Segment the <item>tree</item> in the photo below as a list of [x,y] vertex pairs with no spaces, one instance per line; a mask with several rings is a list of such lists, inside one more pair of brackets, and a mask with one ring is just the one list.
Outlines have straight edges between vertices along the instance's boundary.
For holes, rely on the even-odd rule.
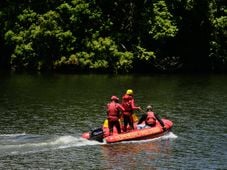
[[0,66],[9,67],[19,70],[23,69],[30,70],[56,70],[112,72],[117,73],[121,72],[156,71],[155,70],[168,72],[175,71],[204,71],[217,70],[222,71],[227,70],[226,64],[226,7],[226,0],[202,0],[198,1],[194,0],[147,0],[143,1],[123,0],[92,0],[88,1],[82,0],[59,1],[49,0],[20,1],[10,0],[3,0],[0,5],[0,47],[1,51],[0,58]]
[[227,69],[227,48],[226,50],[227,42],[227,15],[226,2],[221,0],[217,1],[211,1],[210,6],[210,19],[212,27],[212,30],[210,44],[210,49],[209,58],[211,59],[212,63],[212,70],[222,71],[226,71]]

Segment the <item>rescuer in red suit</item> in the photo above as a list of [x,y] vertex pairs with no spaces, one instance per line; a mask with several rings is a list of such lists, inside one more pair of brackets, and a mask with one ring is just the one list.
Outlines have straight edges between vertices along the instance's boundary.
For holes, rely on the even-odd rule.
[[141,110],[141,108],[135,106],[135,102],[133,96],[133,90],[129,89],[125,92],[127,93],[123,95],[122,100],[122,105],[124,109],[123,114],[124,127],[123,130],[124,132],[127,131],[127,127],[128,123],[130,127],[132,129],[134,129],[133,123],[133,119],[132,115],[134,110]]
[[144,123],[148,126],[152,127],[156,125],[156,121],[157,119],[163,128],[163,130],[166,130],[165,126],[163,122],[159,116],[153,112],[153,107],[150,105],[147,106],[146,114],[143,114],[138,122],[138,124],[140,124],[144,121],[146,122]]
[[113,134],[113,130],[114,126],[117,128],[117,132],[120,133],[121,133],[120,122],[119,124],[119,119],[121,115],[121,112],[125,110],[124,109],[118,102],[119,102],[119,98],[115,96],[112,96],[111,98],[111,102],[107,104],[107,116],[108,122],[109,134],[111,135]]

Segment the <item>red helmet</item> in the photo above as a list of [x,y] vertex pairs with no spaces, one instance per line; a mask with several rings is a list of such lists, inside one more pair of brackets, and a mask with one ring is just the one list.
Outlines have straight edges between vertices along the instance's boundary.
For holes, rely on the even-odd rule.
[[119,98],[117,96],[113,96],[112,95],[111,100],[119,101]]

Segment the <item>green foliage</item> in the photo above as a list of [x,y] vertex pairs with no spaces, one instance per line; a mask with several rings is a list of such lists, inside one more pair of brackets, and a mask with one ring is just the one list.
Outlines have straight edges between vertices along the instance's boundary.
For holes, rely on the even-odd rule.
[[147,62],[151,60],[151,59],[155,59],[156,57],[153,51],[147,51],[146,49],[139,46],[137,46],[137,51],[138,49],[137,54],[138,58],[141,60],[147,61]]
[[19,14],[17,18],[18,18],[18,22],[20,23],[20,27],[23,27],[23,29],[29,28],[31,24],[35,23],[37,21],[38,17],[37,13],[36,13],[33,11],[29,9],[24,9],[26,10],[23,10],[22,14]]
[[[81,57],[86,58],[91,62],[89,62],[86,60],[81,60],[87,65],[88,63],[89,68],[95,70],[103,70],[116,73],[120,71],[129,71],[131,67],[133,56],[133,54],[129,52],[121,52],[119,51],[117,46],[113,40],[109,37],[104,38],[100,37],[99,38],[91,40],[86,42],[87,51],[90,51],[90,53],[85,53],[86,55]],[[84,65],[82,62],[80,64]]]
[[117,51],[116,56],[120,58],[118,62],[117,63],[117,69],[120,71],[125,72],[129,72],[132,68],[133,61],[133,57],[134,57],[132,52],[118,52]]
[[227,42],[227,16],[222,16],[214,19],[212,23],[215,30],[212,35],[212,41],[210,41],[210,53],[209,55],[212,61],[213,61],[212,63],[213,69],[217,69],[215,70],[222,69],[220,66],[226,66],[227,68],[227,48],[226,50]]
[[0,65],[4,65],[7,61],[11,68],[31,70],[64,70],[110,72],[116,73],[123,72],[130,72],[137,69],[133,67],[138,67],[143,69],[143,64],[147,64],[148,67],[158,65],[168,71],[169,67],[172,70],[181,68],[177,66],[185,66],[193,67],[195,62],[199,67],[203,65],[210,66],[215,70],[220,67],[224,70],[227,65],[226,36],[227,24],[225,2],[223,1],[209,0],[194,1],[196,0],[175,0],[169,1],[165,0],[143,1],[123,1],[119,0],[99,1],[71,0],[67,1],[61,0],[57,1],[51,0],[40,1],[27,3],[22,1],[15,3],[6,2],[0,6],[0,49],[3,49],[0,55]]
[[120,52],[114,41],[109,37],[104,38],[100,37],[99,38],[91,40],[92,41],[85,41],[86,51],[77,52],[69,57],[70,58],[63,57],[59,60],[55,62],[55,67],[58,68],[67,66],[67,65],[71,67],[71,68],[83,70],[102,71],[116,73],[121,72],[125,72],[129,71],[132,67],[133,58],[133,54],[130,52]]
[[154,11],[154,21],[150,21],[151,23],[151,29],[149,32],[155,40],[164,39],[175,36],[178,30],[176,26],[172,20],[173,17],[170,12],[169,12],[167,7],[165,1],[159,1],[155,3],[154,6],[153,13]]
[[59,68],[66,66],[68,67],[69,66],[74,67],[79,65],[79,61],[76,55],[72,55],[68,58],[64,57],[64,56],[54,62],[54,66],[56,69]]
[[[37,14],[30,10],[24,10],[23,13],[18,16],[18,20],[16,24],[17,28],[14,32],[10,29],[5,35],[5,39],[7,43],[15,46],[14,50],[11,56],[11,61],[12,67],[20,69],[52,69],[54,60],[59,58],[62,54],[67,54],[74,50],[73,44],[76,40],[76,39],[69,30],[65,31],[59,26],[59,18],[60,18],[59,14],[54,11],[49,11],[43,15]],[[19,65],[16,63],[25,63]]]

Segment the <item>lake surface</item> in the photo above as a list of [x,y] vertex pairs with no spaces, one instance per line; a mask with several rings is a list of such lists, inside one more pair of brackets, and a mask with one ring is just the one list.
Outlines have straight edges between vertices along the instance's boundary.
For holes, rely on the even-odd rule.
[[[122,75],[118,76],[102,75],[64,75],[60,74],[46,75],[12,74],[6,74],[0,73],[0,169],[98,169],[115,169],[119,170],[150,169],[227,169],[227,75]],[[101,144],[97,142],[84,140],[80,137],[82,133],[94,127],[99,127],[105,118],[105,106],[111,95],[121,96],[129,88],[133,88],[135,95],[136,104],[144,108],[149,104],[153,104],[156,113],[173,121],[174,125],[172,132],[160,138],[146,141],[134,142],[125,142],[114,144]]]

